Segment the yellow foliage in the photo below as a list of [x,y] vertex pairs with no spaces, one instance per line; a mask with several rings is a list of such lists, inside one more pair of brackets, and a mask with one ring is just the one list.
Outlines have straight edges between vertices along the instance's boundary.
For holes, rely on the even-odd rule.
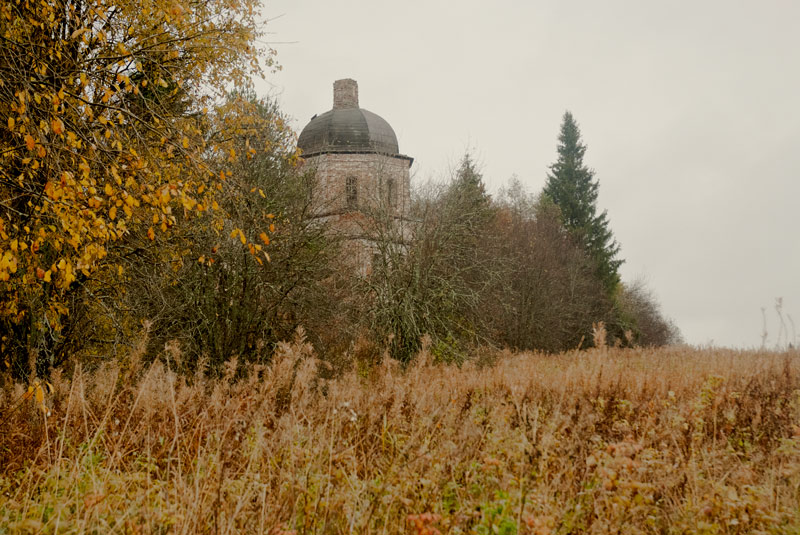
[[[181,210],[186,221],[206,206],[218,206],[213,199],[220,170],[209,171],[209,165],[227,160],[233,148],[222,145],[211,151],[201,134],[211,121],[203,112],[231,86],[247,86],[249,75],[260,74],[257,21],[260,17],[258,0],[212,0],[190,3],[167,0],[82,0],[66,3],[60,0],[24,0],[0,6],[0,31],[5,43],[0,49],[0,65],[5,65],[0,86],[0,117],[7,130],[0,132],[0,281],[0,323],[34,320],[50,310],[67,311],[60,305],[81,276],[82,283],[113,275],[122,255],[122,246],[133,241],[156,238],[148,221],[164,214],[163,230],[173,228],[172,209]],[[45,289],[51,271],[36,271],[43,265],[59,265],[55,288]],[[38,236],[35,251],[24,238],[27,234]]]

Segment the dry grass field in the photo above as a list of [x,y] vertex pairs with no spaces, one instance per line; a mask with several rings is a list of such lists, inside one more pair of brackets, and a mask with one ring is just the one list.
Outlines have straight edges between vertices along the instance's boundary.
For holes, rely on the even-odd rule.
[[389,362],[373,367],[355,364],[352,370],[332,378],[301,340],[282,346],[271,367],[248,367],[244,376],[213,379],[177,375],[160,363],[143,366],[136,354],[87,374],[78,369],[70,377],[53,376],[54,392],[46,395],[47,416],[35,399],[21,399],[26,387],[7,383],[0,395],[0,533],[205,533],[334,534],[343,533],[407,534],[723,533],[800,533],[800,354],[681,348],[620,350],[603,349],[549,356],[534,354],[493,354],[483,365],[435,366],[425,350],[407,370]]

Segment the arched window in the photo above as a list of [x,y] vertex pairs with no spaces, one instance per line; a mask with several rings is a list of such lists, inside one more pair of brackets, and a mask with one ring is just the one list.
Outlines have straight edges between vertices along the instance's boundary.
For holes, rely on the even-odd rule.
[[346,179],[346,186],[345,190],[346,198],[346,204],[347,208],[352,209],[356,208],[358,203],[358,195],[357,180],[355,176],[348,176]]

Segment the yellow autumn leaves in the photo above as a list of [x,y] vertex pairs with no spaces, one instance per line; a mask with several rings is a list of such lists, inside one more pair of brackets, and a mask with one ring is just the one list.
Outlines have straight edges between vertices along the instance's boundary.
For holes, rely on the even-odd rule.
[[[271,241],[269,236],[266,231],[261,231],[258,235],[258,239],[263,243],[261,244],[252,242],[248,240],[244,232],[241,228],[234,228],[230,235],[230,237],[235,239],[238,238],[242,245],[246,246],[250,253],[255,258],[256,262],[263,265],[263,261],[260,257],[260,252],[268,263],[272,260],[266,251],[263,251],[263,246],[269,245]],[[274,232],[276,228],[273,222],[268,224],[269,232]],[[270,220],[274,219],[274,215],[270,213],[265,216]]]
[[17,257],[9,250],[5,250],[0,257],[0,281],[8,281],[11,275],[17,272]]
[[246,244],[247,240],[244,233],[241,229],[237,228],[230,233],[231,238],[236,238],[238,234],[238,237],[242,244]]
[[22,397],[23,400],[34,400],[45,416],[50,416],[51,412],[47,407],[45,401],[45,391],[52,394],[54,390],[52,384],[46,381],[42,382],[36,379],[33,384],[29,385],[27,390]]
[[[0,282],[0,330],[5,322],[32,321],[35,326],[48,310],[66,311],[67,294],[83,292],[86,284],[114,285],[133,243],[143,242],[157,248],[156,233],[191,224],[194,215],[218,208],[216,186],[233,144],[206,145],[212,127],[208,109],[229,86],[246,87],[248,74],[259,71],[256,24],[259,3],[255,0],[212,0],[194,3],[157,0],[144,5],[137,0],[86,0],[79,10],[58,0],[41,0],[0,5],[0,35],[15,46],[0,46],[0,64],[5,65],[0,94]],[[221,140],[233,139],[232,130],[218,133]]]

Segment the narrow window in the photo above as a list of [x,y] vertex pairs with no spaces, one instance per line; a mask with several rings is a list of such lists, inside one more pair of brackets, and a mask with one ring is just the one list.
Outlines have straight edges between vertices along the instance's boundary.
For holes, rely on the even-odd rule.
[[391,208],[395,208],[395,198],[396,194],[395,189],[395,182],[394,178],[388,178],[386,185],[386,203],[387,207]]
[[356,177],[352,176],[348,176],[346,179],[346,200],[347,208],[352,209],[356,208],[358,200],[357,181]]

